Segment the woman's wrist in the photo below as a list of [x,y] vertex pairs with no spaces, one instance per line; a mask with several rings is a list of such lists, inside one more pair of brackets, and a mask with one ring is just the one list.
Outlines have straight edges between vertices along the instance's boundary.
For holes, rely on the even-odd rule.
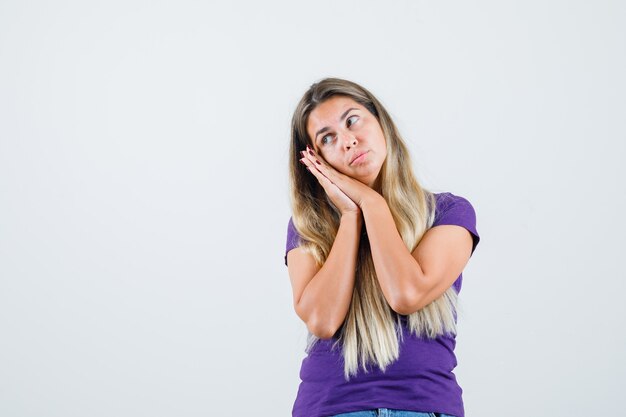
[[362,226],[363,222],[363,216],[362,212],[360,210],[356,211],[346,211],[341,213],[341,221],[355,222],[359,228]]
[[354,218],[359,218],[362,214],[361,210],[348,210],[341,212],[341,218],[345,217]]

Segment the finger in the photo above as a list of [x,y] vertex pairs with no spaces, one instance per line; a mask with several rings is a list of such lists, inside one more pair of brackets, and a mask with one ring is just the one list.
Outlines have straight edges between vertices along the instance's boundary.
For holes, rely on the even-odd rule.
[[318,178],[318,180],[322,177],[326,178],[327,179],[323,174],[324,173],[320,172],[316,165],[309,160],[305,157],[304,157],[299,161],[304,164],[308,171]]
[[307,159],[315,163],[317,168],[332,182],[336,184],[342,180],[339,173],[333,168],[317,153],[312,149],[307,146],[307,149],[305,153],[307,155]]
[[308,147],[308,145],[307,144],[306,151],[304,151],[304,155],[310,160],[318,165],[322,166],[323,165],[327,165],[325,160],[319,154],[315,153],[315,151]]
[[306,150],[304,153],[309,161],[315,164],[316,167],[327,177],[332,180],[332,175],[333,177],[335,171],[323,158],[323,157],[307,146]]
[[299,161],[306,165],[307,170],[313,174],[318,180],[318,181],[326,191],[328,193],[330,186],[334,186],[333,182],[328,179],[317,167],[317,166],[305,158],[303,158]]
[[319,172],[321,172],[320,169],[322,165],[320,161],[313,158],[305,151],[301,151],[301,155],[303,156],[300,160],[304,165]]
[[301,152],[302,155],[304,159],[314,165],[320,166],[323,164],[322,163],[316,156],[315,157],[309,147],[307,146],[306,150],[302,151]]
[[330,188],[332,187],[336,187],[336,185],[334,184],[325,176],[318,170],[314,167],[307,167],[307,168],[317,179],[320,184],[327,194],[331,193],[330,192]]

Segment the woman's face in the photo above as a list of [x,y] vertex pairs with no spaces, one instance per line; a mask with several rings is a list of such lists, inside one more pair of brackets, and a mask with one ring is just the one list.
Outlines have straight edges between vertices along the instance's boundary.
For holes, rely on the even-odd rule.
[[387,154],[385,138],[378,120],[367,109],[350,98],[343,96],[334,96],[320,104],[310,113],[307,124],[307,131],[312,141],[314,149],[336,170],[372,187],[379,173]]

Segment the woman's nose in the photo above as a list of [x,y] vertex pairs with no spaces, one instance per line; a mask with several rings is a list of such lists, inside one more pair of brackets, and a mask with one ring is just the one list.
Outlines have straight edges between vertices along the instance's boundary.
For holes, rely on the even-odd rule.
[[341,135],[341,139],[345,147],[351,147],[356,146],[358,142],[356,138],[352,134],[348,133],[344,133]]

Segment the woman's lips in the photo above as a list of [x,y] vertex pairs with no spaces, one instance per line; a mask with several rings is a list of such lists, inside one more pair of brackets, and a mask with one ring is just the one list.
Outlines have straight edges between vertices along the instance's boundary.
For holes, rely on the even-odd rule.
[[354,160],[352,161],[351,165],[353,165],[362,161],[365,157],[369,151],[366,151]]

